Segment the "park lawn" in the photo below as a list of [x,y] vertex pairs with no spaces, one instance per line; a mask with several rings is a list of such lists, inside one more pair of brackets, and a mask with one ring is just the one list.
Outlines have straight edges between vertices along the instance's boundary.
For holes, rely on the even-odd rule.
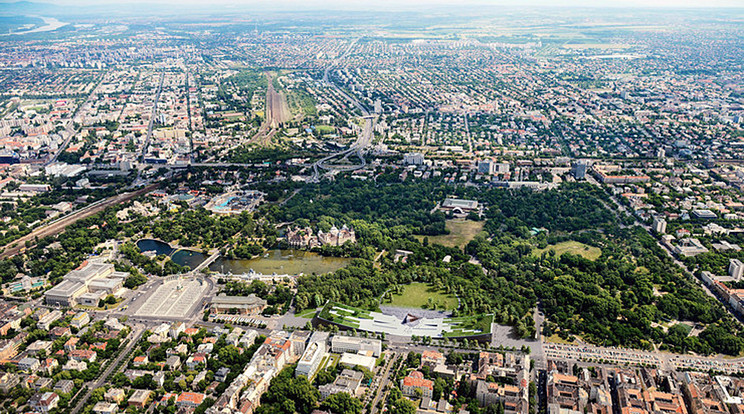
[[493,320],[493,314],[482,314],[469,316],[448,318],[443,321],[450,326],[443,332],[443,337],[459,337],[479,335],[490,333]]
[[429,308],[428,298],[431,298],[433,303],[439,303],[439,310],[444,304],[444,309],[451,310],[457,308],[458,304],[457,298],[453,295],[439,291],[427,284],[423,283],[412,283],[405,286],[402,295],[393,295],[392,302],[385,304],[393,307],[416,308]]
[[565,340],[562,338],[557,334],[553,334],[552,336],[545,338],[546,343],[547,342],[560,344],[573,345],[577,345],[579,341],[571,341]]
[[474,221],[463,219],[452,219],[446,221],[445,226],[450,233],[446,235],[428,236],[415,236],[419,241],[423,241],[424,237],[428,237],[429,243],[432,244],[439,244],[448,247],[462,247],[475,238],[483,229],[485,222],[481,221]]
[[297,314],[294,315],[297,317],[309,319],[312,319],[318,310],[319,309],[307,309]]
[[336,131],[335,127],[327,125],[317,125],[315,128],[318,133],[322,135],[332,134]]
[[569,253],[581,256],[589,260],[595,260],[599,258],[601,254],[601,249],[575,241],[565,241],[567,242],[562,242],[555,245],[549,246],[544,249],[538,249],[533,251],[532,255],[537,257],[541,256],[543,252],[553,250],[558,257],[565,253]]

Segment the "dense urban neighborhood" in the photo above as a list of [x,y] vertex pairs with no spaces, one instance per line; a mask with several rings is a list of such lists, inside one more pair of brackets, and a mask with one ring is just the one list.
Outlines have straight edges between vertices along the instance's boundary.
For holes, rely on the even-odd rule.
[[53,414],[178,413],[217,414],[744,414],[744,9],[608,9],[452,6],[422,10],[284,10],[246,6],[216,10],[204,5],[133,10],[115,5],[68,7],[50,3],[0,3],[0,311],[0,412]]

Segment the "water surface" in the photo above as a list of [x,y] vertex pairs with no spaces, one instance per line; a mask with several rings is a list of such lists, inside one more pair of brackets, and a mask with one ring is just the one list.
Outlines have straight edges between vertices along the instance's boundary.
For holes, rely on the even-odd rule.
[[191,269],[195,268],[209,256],[202,253],[186,249],[174,249],[167,243],[158,240],[150,239],[143,239],[138,241],[136,245],[143,253],[149,251],[155,251],[157,255],[165,255],[170,257],[173,262],[181,266],[187,266]]

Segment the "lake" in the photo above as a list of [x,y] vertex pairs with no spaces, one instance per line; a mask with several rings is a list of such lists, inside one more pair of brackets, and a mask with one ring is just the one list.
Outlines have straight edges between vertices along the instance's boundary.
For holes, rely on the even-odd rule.
[[157,255],[165,255],[170,257],[173,262],[181,266],[187,266],[191,269],[195,268],[209,256],[202,253],[186,249],[174,249],[167,243],[158,240],[150,239],[143,239],[138,241],[136,245],[142,252],[151,251],[155,251]]
[[301,250],[289,249],[284,250],[274,249],[268,251],[258,258],[252,259],[227,259],[223,257],[218,258],[209,268],[213,272],[223,273],[242,274],[250,272],[251,269],[258,273],[269,275],[274,273],[296,275],[301,273],[306,274],[322,274],[335,271],[349,264],[352,259],[322,256],[316,253]]

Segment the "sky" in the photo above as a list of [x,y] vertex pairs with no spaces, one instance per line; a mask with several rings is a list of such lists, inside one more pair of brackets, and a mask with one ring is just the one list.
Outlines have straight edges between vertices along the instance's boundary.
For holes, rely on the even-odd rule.
[[[270,8],[279,6],[283,8],[312,9],[344,9],[367,10],[413,9],[418,10],[424,7],[487,5],[492,6],[549,6],[572,7],[648,7],[677,8],[744,7],[744,0],[29,0],[47,3],[70,6],[81,6],[113,4],[163,4],[203,6],[232,6],[236,7],[255,6],[259,8]],[[16,0],[0,0],[0,2],[12,2]]]

